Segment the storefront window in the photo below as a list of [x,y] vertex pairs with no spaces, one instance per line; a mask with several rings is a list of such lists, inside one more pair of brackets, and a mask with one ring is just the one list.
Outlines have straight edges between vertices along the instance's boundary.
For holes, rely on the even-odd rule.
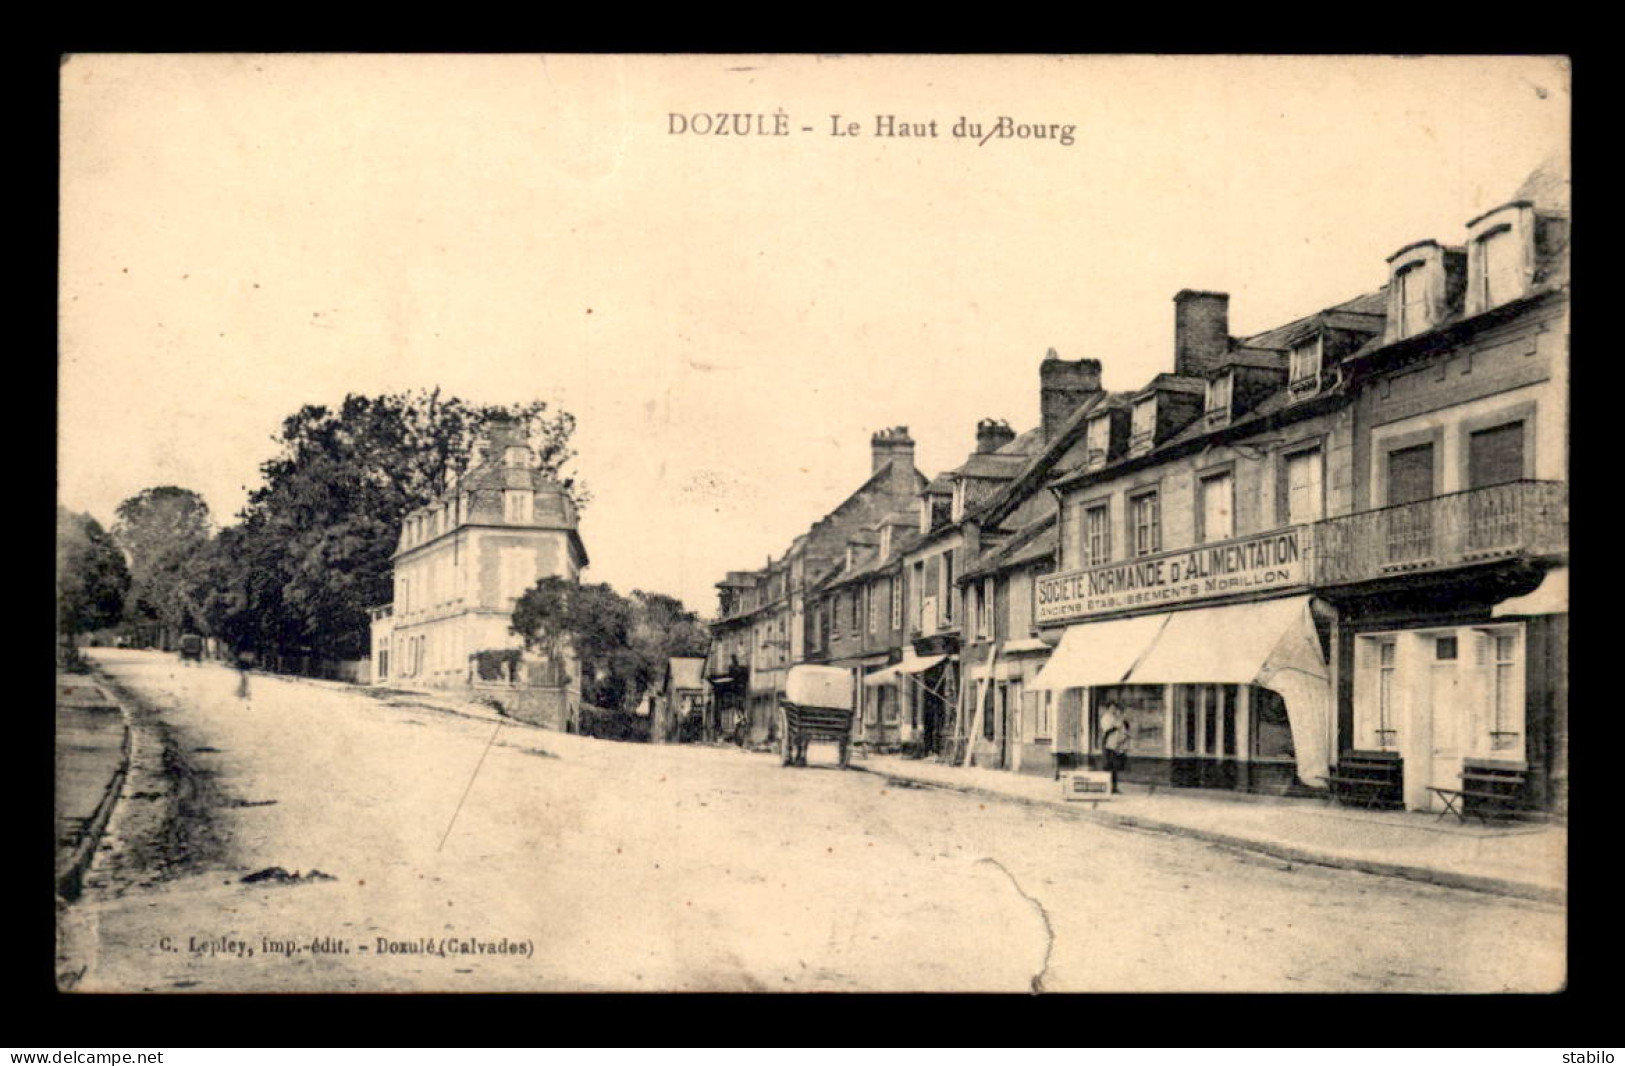
[[1238,702],[1238,686],[1231,684],[1175,686],[1175,707],[1176,752],[1181,755],[1211,757],[1235,757],[1237,736],[1236,717]]
[[[1164,685],[1125,685],[1101,687],[1093,690],[1093,721],[1098,724],[1100,714],[1109,703],[1116,703],[1122,710],[1131,730],[1130,755],[1160,756],[1168,754],[1164,736],[1165,707],[1164,702]],[[1096,732],[1095,747],[1099,751],[1098,727]]]
[[1257,758],[1277,759],[1288,759],[1294,757],[1295,751],[1285,703],[1280,694],[1268,689],[1253,687],[1250,692],[1250,699],[1253,712],[1253,756]]

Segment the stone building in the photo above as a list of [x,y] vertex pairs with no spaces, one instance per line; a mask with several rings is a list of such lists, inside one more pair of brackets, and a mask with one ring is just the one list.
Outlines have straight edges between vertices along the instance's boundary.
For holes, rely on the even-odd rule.
[[1334,733],[1340,753],[1385,756],[1395,769],[1395,801],[1413,809],[1439,809],[1442,789],[1471,792],[1487,778],[1504,778],[1527,806],[1558,812],[1567,810],[1569,324],[1567,179],[1561,167],[1535,173],[1514,200],[1467,221],[1462,246],[1416,241],[1392,255],[1383,334],[1343,363],[1353,400],[1349,471],[1352,511],[1316,526],[1316,593],[1336,608]]
[[754,571],[732,571],[718,585],[720,611],[712,627],[712,645],[706,666],[723,731],[744,743],[767,743],[779,736],[778,713],[788,667],[805,659],[809,585],[846,558],[849,538],[890,514],[911,507],[927,482],[913,464],[914,442],[903,426],[876,432],[871,439],[871,474],[859,488],[794,540],[783,556]]
[[372,610],[373,683],[461,687],[491,682],[524,690],[525,711],[562,728],[576,721],[580,684],[571,663],[517,655],[523,640],[509,631],[516,599],[543,577],[557,576],[576,581],[589,560],[578,532],[576,511],[565,490],[538,469],[535,456],[518,424],[501,421],[488,423],[470,469],[448,493],[405,517],[394,561],[394,602]]

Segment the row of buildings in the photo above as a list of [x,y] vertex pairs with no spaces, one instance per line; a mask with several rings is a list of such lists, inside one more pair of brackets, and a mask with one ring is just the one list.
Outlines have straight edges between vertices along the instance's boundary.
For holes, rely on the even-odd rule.
[[858,744],[1039,775],[1099,760],[1101,711],[1116,705],[1133,725],[1128,777],[1176,785],[1282,793],[1326,787],[1350,763],[1391,767],[1392,800],[1412,809],[1434,809],[1438,793],[1485,767],[1507,774],[1529,806],[1561,813],[1567,806],[1568,181],[1555,167],[1534,174],[1512,201],[1466,222],[1459,244],[1423,239],[1391,254],[1382,288],[1252,336],[1231,335],[1227,294],[1185,290],[1174,296],[1175,340],[1168,370],[1128,393],[1102,389],[1100,362],[1047,356],[1039,365],[1040,423],[1023,433],[994,418],[981,421],[964,464],[929,479],[914,467],[913,442],[902,426],[874,434],[871,478],[763,568],[726,574],[706,671],[724,731],[758,744],[775,739],[786,670],[794,663],[834,664],[851,672]]

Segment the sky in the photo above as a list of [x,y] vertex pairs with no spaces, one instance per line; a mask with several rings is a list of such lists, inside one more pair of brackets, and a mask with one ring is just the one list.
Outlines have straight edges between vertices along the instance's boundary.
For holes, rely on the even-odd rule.
[[61,69],[58,501],[110,524],[119,501],[166,483],[201,492],[221,525],[241,510],[284,418],[306,404],[434,387],[476,403],[544,401],[577,417],[575,472],[592,494],[580,529],[592,561],[586,579],[671,594],[709,615],[724,571],[760,567],[867,479],[873,431],[906,424],[928,477],[963,462],[980,418],[1003,418],[1022,431],[1038,423],[1038,364],[1046,353],[1101,359],[1107,389],[1133,389],[1172,367],[1173,294],[1184,287],[1229,292],[1231,334],[1253,334],[1382,286],[1389,254],[1419,238],[1459,244],[1468,219],[1507,200],[1534,167],[1569,150],[1571,96],[1568,63],[1545,57],[1052,57],[75,55]]

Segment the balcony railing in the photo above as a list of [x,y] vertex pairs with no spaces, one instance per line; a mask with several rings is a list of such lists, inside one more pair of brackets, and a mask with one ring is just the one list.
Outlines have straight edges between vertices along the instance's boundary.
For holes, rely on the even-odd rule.
[[1520,556],[1552,555],[1566,552],[1568,536],[1567,485],[1555,482],[1515,481],[1322,521],[1313,526],[1314,558],[1312,584],[1331,585],[1475,564]]

